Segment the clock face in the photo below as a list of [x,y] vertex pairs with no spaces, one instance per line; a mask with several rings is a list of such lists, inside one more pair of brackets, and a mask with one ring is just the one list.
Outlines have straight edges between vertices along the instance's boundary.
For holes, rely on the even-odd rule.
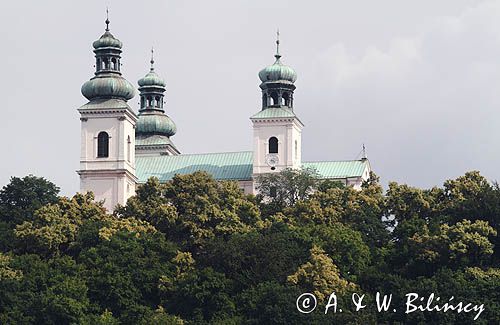
[[270,167],[274,167],[278,164],[279,160],[278,155],[276,154],[267,154],[266,158],[266,162]]

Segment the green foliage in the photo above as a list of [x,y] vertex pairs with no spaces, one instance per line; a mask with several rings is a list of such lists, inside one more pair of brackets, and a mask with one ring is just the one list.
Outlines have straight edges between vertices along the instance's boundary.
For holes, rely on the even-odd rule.
[[157,179],[151,179],[145,184],[139,188],[137,197],[130,199],[125,207],[119,209],[117,213],[122,216],[131,216],[148,221],[159,230],[167,234],[170,239],[180,243],[182,247],[189,249],[203,244],[206,240],[210,240],[219,236],[227,236],[233,233],[241,233],[249,231],[260,223],[260,215],[258,207],[243,194],[234,182],[218,182],[205,172],[196,172],[189,175],[176,175],[171,182],[163,185],[159,183]]
[[55,203],[58,199],[59,187],[44,178],[37,177],[29,175],[22,178],[12,177],[9,183],[0,190],[0,221],[2,221],[14,224],[19,224],[25,221],[30,220],[36,210],[47,204]]
[[424,225],[423,234],[417,233],[409,240],[416,246],[416,260],[426,263],[437,263],[440,265],[448,265],[452,264],[462,266],[470,266],[483,265],[487,258],[493,254],[493,244],[489,241],[489,237],[496,236],[497,232],[484,221],[478,220],[473,223],[469,220],[464,220],[451,226],[444,224],[440,226],[439,230],[436,234],[431,235],[428,228]]
[[338,268],[333,262],[331,258],[318,246],[313,246],[310,251],[310,257],[309,261],[299,267],[298,270],[287,278],[288,282],[295,284],[304,289],[304,292],[312,292],[320,302],[324,302],[327,297],[333,292],[337,292],[339,294],[343,294],[350,290],[355,289],[354,285],[341,277]]
[[317,172],[313,169],[303,169],[297,170],[288,168],[278,173],[272,173],[259,176],[257,180],[259,193],[265,203],[264,207],[267,207],[268,215],[279,211],[286,207],[293,206],[297,201],[307,199],[314,191],[320,183]]
[[[403,184],[390,183],[386,193],[373,173],[358,191],[334,181],[322,180],[311,170],[287,170],[260,178],[261,196],[245,196],[234,182],[218,182],[204,172],[177,176],[163,185],[154,177],[137,189],[137,194],[110,216],[91,194],[78,194],[71,198],[57,197],[58,188],[44,179],[31,176],[14,179],[0,191],[0,324],[349,324],[500,324],[500,254],[498,232],[500,213],[500,186],[490,183],[477,172],[470,172],[439,187],[420,189]],[[443,299],[484,304],[486,310],[475,322],[471,313],[418,312],[407,314],[403,311],[379,313],[373,308],[355,312],[350,294],[367,294],[366,303],[374,306],[374,293],[393,293],[393,306],[404,306],[406,293],[414,292],[426,297],[433,293]],[[303,314],[297,311],[296,300],[303,292],[313,292],[320,303],[312,314]],[[336,292],[343,312],[324,314],[324,306],[332,291]]]
[[36,177],[31,174],[22,178],[12,177],[9,183],[0,190],[0,251],[6,252],[13,249],[17,246],[13,229],[16,225],[32,220],[35,211],[47,204],[55,203],[58,199],[59,188],[57,186],[43,178]]

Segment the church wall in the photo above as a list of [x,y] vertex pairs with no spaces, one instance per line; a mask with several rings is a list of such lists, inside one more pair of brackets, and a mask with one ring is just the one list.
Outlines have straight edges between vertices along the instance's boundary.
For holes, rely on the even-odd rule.
[[[271,123],[258,121],[260,122],[254,122],[254,174],[259,174],[263,173],[276,172],[288,167],[297,168],[301,166],[301,148],[300,129],[295,122],[288,121],[282,122],[272,121]],[[279,161],[274,172],[266,162],[266,157],[269,152],[269,139],[274,136],[278,139],[278,153]],[[297,159],[295,159],[295,141],[297,141]]]

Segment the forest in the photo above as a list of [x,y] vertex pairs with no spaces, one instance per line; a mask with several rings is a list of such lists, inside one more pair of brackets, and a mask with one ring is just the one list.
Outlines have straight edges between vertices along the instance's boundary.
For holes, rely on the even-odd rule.
[[[90,193],[64,197],[56,185],[44,178],[35,176],[13,177],[0,191],[0,324],[500,324],[500,251],[499,247],[500,187],[475,170],[437,187],[422,189],[392,182],[384,189],[375,173],[357,190],[333,181],[319,179],[313,170],[285,170],[259,178],[259,196],[245,195],[234,181],[217,182],[205,172],[176,176],[164,185],[153,177],[138,188],[135,196],[109,214]],[[427,311],[404,312],[408,293],[414,293],[422,297],[441,297],[440,304],[462,302],[484,307],[479,316],[477,311]],[[318,308],[309,313],[299,312],[298,298],[304,293],[314,294]],[[392,297],[389,311],[377,311],[376,292]],[[338,299],[338,310],[324,313],[333,292]],[[358,310],[351,300],[362,295],[365,308]]]

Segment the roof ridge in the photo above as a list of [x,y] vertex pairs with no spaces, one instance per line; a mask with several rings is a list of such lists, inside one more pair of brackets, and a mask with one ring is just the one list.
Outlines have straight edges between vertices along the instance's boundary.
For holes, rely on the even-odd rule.
[[[253,151],[249,151],[236,151],[218,152],[199,153],[195,153],[185,154],[183,153],[179,155],[171,156],[157,156],[160,157],[172,157],[187,156],[191,156],[210,155],[224,154],[237,153],[253,153]],[[144,156],[144,158],[157,158],[155,157],[148,157]],[[141,156],[140,158],[142,158]]]
[[347,160],[327,160],[309,161],[304,161],[301,163],[321,163],[326,162],[324,163],[333,162],[362,162],[366,160],[360,159],[353,159],[349,160],[349,159]]

